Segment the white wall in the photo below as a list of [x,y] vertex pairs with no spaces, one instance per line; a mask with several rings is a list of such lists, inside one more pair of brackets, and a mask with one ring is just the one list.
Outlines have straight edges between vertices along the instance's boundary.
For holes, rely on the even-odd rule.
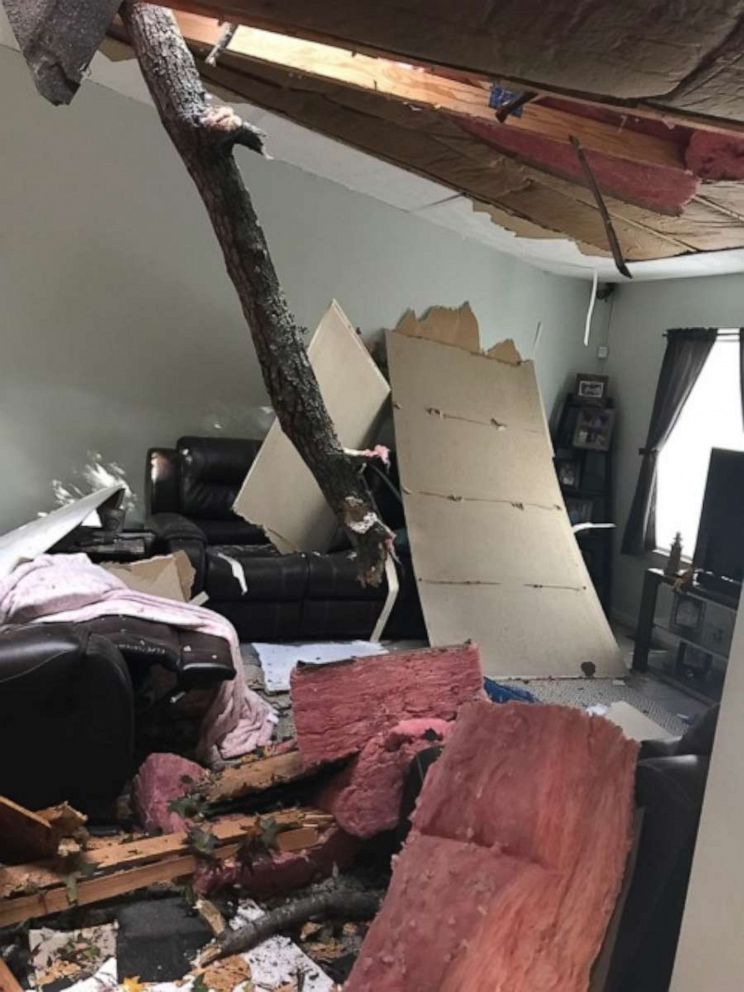
[[[172,443],[183,432],[212,432],[217,417],[234,433],[247,407],[266,402],[249,336],[197,194],[151,109],[88,82],[69,108],[51,108],[36,94],[20,55],[0,48],[0,322],[3,344],[0,363],[0,460],[3,482],[0,531],[18,524],[51,505],[50,479],[70,479],[92,449],[123,464],[133,483],[140,484],[147,445]],[[281,163],[264,161],[245,151],[242,162],[286,292],[300,322],[312,328],[334,295],[366,334],[394,324],[406,308],[471,301],[489,344],[510,334],[529,357],[537,320],[544,322],[538,372],[549,410],[567,378],[585,359],[580,337],[589,291],[587,283],[548,275],[438,227]]]
[[742,922],[744,918],[744,861],[741,855],[742,837],[744,833],[744,724],[741,718],[741,700],[744,693],[744,617],[740,612],[735,630],[698,837],[672,984],[670,992],[740,992],[744,983],[744,945],[742,941]]
[[[617,550],[628,515],[637,479],[640,460],[638,449],[644,445],[665,344],[664,332],[671,328],[694,326],[735,327],[744,325],[744,274],[717,277],[638,283],[619,287],[613,300],[609,334],[610,355],[605,370],[610,376],[610,392],[616,399],[619,411],[614,464],[617,497],[614,517],[619,525],[616,537]],[[616,554],[613,603],[618,614],[632,621],[637,617],[644,568],[662,563],[663,559],[653,555],[637,558]]]

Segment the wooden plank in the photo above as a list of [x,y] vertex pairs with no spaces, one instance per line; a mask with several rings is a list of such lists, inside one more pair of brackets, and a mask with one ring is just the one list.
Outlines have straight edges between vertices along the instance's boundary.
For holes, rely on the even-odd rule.
[[[240,71],[241,56],[249,60],[282,66],[302,75],[332,80],[344,85],[374,92],[379,95],[441,110],[460,116],[473,117],[487,121],[495,126],[536,133],[567,145],[574,134],[585,148],[638,163],[681,169],[684,165],[676,142],[655,136],[634,131],[627,124],[627,117],[619,117],[616,125],[535,104],[527,105],[520,117],[512,116],[502,126],[497,123],[494,109],[489,106],[490,84],[483,82],[465,82],[430,71],[380,57],[373,57],[330,45],[309,41],[255,28],[240,27],[224,53],[231,55],[230,65]],[[187,40],[211,48],[219,39],[221,28],[217,20],[179,12],[176,17]],[[250,61],[246,61],[245,69],[250,72]]]
[[[77,905],[88,905],[148,887],[158,882],[171,881],[193,874],[199,861],[192,854],[164,859],[155,863],[79,882],[77,886]],[[0,927],[67,910],[71,905],[66,885],[38,893],[7,899],[0,903]],[[232,856],[239,850],[239,844],[230,844],[219,848],[214,854],[222,860]]]
[[256,759],[250,759],[241,764],[228,767],[214,776],[210,781],[205,792],[205,798],[210,802],[214,803],[241,798],[252,793],[264,791],[274,786],[298,780],[309,774],[303,763],[299,751],[292,751],[282,754]]
[[59,837],[46,819],[5,797],[0,797],[0,861],[15,863],[48,857],[55,853]]
[[[188,853],[189,847],[186,832],[178,832],[168,835],[113,842],[84,853],[84,861],[99,871],[108,871],[118,868],[127,868]],[[29,864],[0,868],[0,901],[32,888],[48,888],[64,883],[65,870],[51,862],[46,864]],[[204,828],[214,835],[221,845],[240,840],[258,829],[260,817],[252,815],[232,816],[205,823]],[[294,808],[266,814],[284,828],[324,827],[334,822],[332,817],[318,810]]]
[[283,853],[293,852],[317,846],[320,840],[320,835],[317,827],[308,826],[304,826],[297,829],[282,832],[277,835],[276,841],[276,845],[279,851]]
[[0,956],[0,992],[23,992],[23,988],[17,980],[4,960]]
[[[78,882],[76,888],[76,905],[89,905],[142,889],[159,882],[172,881],[194,874],[200,859],[189,853],[170,853],[153,863],[144,864]],[[47,890],[0,900],[0,927],[63,911],[71,907],[67,885],[61,884]],[[319,828],[328,827],[333,818],[318,811],[307,811],[309,823],[286,832],[291,835],[285,841],[287,851],[302,850],[317,846],[323,840]],[[247,830],[243,829],[238,835],[239,842],[221,842],[214,852],[214,856],[223,861],[236,855]],[[266,816],[285,824],[291,815],[304,815],[305,810],[276,811]],[[231,826],[212,824],[212,832],[221,832],[221,836],[232,836],[240,820],[235,820]],[[176,852],[184,850],[183,835],[172,835]],[[139,850],[129,851],[127,856],[133,859],[140,858],[142,841],[137,844]],[[258,817],[240,819],[250,820],[254,828],[258,826]],[[118,867],[128,862],[111,860]],[[166,841],[171,838],[153,838],[152,841]],[[308,844],[299,844],[300,835]],[[110,855],[116,852],[101,848]],[[107,845],[112,848],[125,845]]]

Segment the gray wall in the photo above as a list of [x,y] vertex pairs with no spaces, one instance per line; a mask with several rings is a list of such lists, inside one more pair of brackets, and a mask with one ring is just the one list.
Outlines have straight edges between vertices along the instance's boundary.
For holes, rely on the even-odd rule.
[[[218,419],[228,432],[239,432],[248,407],[266,402],[252,346],[201,204],[151,109],[87,82],[70,109],[51,108],[35,92],[19,55],[0,48],[0,309],[3,347],[0,368],[0,454],[3,483],[0,530],[19,524],[52,505],[51,478],[72,479],[91,449],[122,464],[132,482],[139,486],[147,445],[169,443],[184,432],[212,432]],[[544,324],[539,355],[539,376],[549,411],[572,371],[587,365],[581,335],[589,284],[551,276],[440,228],[282,163],[262,161],[246,152],[242,161],[289,300],[301,322],[311,328],[334,296],[366,334],[394,324],[406,308],[470,301],[481,323],[486,344],[511,335],[529,358],[537,320]]]
[[[614,514],[619,526],[616,538],[616,549],[627,518],[637,478],[639,463],[638,448],[644,444],[665,345],[664,331],[670,328],[689,326],[739,327],[744,324],[744,274],[715,277],[640,283],[619,287],[613,300],[609,334],[610,355],[605,368],[611,378],[610,386],[619,408],[615,466],[617,500]],[[623,619],[636,620],[644,568],[664,561],[654,554],[643,558],[633,558],[617,554],[616,559],[614,607]]]

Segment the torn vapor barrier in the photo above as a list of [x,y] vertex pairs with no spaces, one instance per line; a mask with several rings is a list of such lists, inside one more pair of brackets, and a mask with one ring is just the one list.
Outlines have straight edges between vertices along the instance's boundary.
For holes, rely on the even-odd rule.
[[624,674],[618,650],[574,538],[552,462],[552,448],[532,361],[522,361],[512,342],[503,342],[483,354],[475,346],[477,325],[468,305],[458,311],[435,308],[420,322],[409,312],[397,330],[386,335],[393,393],[397,451],[412,557],[428,633],[434,646],[473,638],[480,646],[486,676],[578,676],[582,662],[592,661],[601,676]]

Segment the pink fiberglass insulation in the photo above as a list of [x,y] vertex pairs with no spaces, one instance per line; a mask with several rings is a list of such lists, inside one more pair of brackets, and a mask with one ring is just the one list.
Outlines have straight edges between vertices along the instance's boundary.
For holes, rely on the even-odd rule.
[[140,822],[148,832],[172,833],[184,830],[189,826],[183,817],[170,809],[170,803],[183,797],[208,775],[206,770],[199,765],[180,756],[170,753],[152,753],[141,765],[132,783],[132,804]]
[[336,868],[341,870],[352,864],[360,843],[334,825],[322,831],[318,844],[298,851],[284,852],[258,850],[254,856],[200,864],[194,877],[194,889],[202,896],[228,888],[238,887],[244,895],[260,899],[279,897],[332,875]]
[[478,648],[473,643],[449,647],[399,652],[318,666],[309,665],[297,667],[291,675],[291,692],[299,751],[306,766],[312,766],[348,757],[360,751],[370,739],[393,728],[402,721],[414,718],[437,718],[447,720],[454,718],[463,703],[482,696],[483,679]]
[[744,179],[744,139],[741,135],[702,131],[695,131],[691,136],[685,154],[686,164],[694,174],[707,181],[736,181]]
[[[630,161],[585,148],[585,153],[602,193],[659,213],[676,216],[681,214],[685,206],[699,191],[700,181],[680,164],[679,168]],[[457,123],[466,132],[536,168],[569,181],[585,185],[585,176],[573,145],[502,124],[472,119],[459,118]]]
[[584,992],[620,889],[631,841],[634,773],[638,747],[609,722],[570,708],[477,702],[464,706],[443,755],[428,774],[414,817],[411,834],[395,866],[391,885],[345,988],[347,992],[477,992]]
[[332,814],[340,827],[352,836],[368,839],[383,831],[394,829],[399,824],[402,795],[405,776],[412,759],[417,753],[445,740],[454,726],[454,722],[434,718],[403,721],[387,733],[377,735],[368,741],[357,756],[327,784],[317,799],[317,805]]

